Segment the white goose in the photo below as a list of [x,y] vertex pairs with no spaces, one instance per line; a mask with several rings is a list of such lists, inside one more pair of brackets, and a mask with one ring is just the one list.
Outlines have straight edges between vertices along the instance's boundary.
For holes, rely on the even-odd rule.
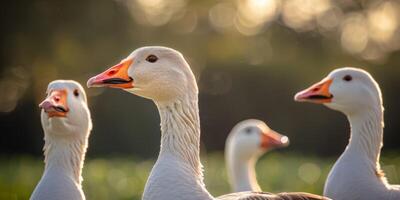
[[42,126],[44,131],[44,138],[45,144],[43,149],[45,157],[45,169],[41,179],[30,198],[32,200],[84,200],[85,198],[81,184],[82,180],[81,173],[88,143],[88,139],[92,126],[90,112],[87,106],[87,102],[86,95],[81,85],[75,81],[63,80],[58,80],[50,83],[47,89],[47,97],[39,106],[42,108],[41,117]]
[[399,186],[390,185],[381,170],[379,162],[380,152],[382,146],[383,132],[383,110],[381,92],[379,86],[369,73],[363,70],[354,68],[342,68],[333,71],[322,81],[295,95],[295,101],[303,101],[323,104],[330,108],[344,113],[347,117],[351,126],[351,134],[349,143],[344,151],[331,170],[325,185],[324,191],[324,195],[336,200],[352,199],[353,200],[389,200],[400,199],[400,193]]
[[[199,151],[200,133],[200,123],[198,105],[198,90],[195,78],[190,68],[181,53],[167,47],[144,47],[136,50],[118,64],[98,75],[88,80],[88,87],[106,87],[121,88],[131,93],[153,100],[158,108],[161,121],[161,143],[159,155],[146,184],[143,196],[143,200],[153,200],[157,199],[168,200],[177,200],[181,199],[200,200],[214,199],[206,189],[203,180],[203,169],[200,159]],[[240,199],[244,200],[256,197],[260,199],[280,199],[280,196],[301,197],[305,199],[323,199],[317,195],[305,194],[285,194],[277,195],[252,193],[248,192],[226,196],[222,199]]]
[[225,149],[225,156],[228,175],[233,192],[252,191],[260,192],[261,190],[256,178],[255,165],[259,157],[269,150],[279,147],[284,147],[288,145],[289,141],[288,137],[282,135],[269,128],[264,122],[256,119],[250,119],[239,122],[232,130],[226,140]]

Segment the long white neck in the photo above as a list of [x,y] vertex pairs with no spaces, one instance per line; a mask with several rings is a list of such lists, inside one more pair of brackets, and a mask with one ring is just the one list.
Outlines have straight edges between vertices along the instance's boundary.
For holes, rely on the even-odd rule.
[[330,172],[324,188],[324,195],[333,199],[400,199],[400,191],[398,187],[390,185],[381,170],[379,162],[380,152],[382,146],[383,132],[383,108],[380,104],[372,108],[364,110],[362,113],[350,114],[347,115],[351,126],[351,135],[349,143],[347,147]]
[[248,160],[240,160],[236,157],[232,155],[230,158],[227,158],[227,162],[228,166],[227,165],[229,175],[233,189],[234,192],[249,191],[261,191],[261,189],[257,182],[255,170],[255,165],[257,158],[253,158]]
[[69,199],[84,200],[85,196],[83,192],[81,183],[82,181],[81,173],[86,150],[88,133],[85,138],[71,138],[45,132],[45,139],[44,153],[45,157],[45,170],[41,179],[31,196],[30,200],[53,199],[55,198],[60,199]]
[[200,159],[200,121],[199,119],[197,93],[196,95],[189,95],[171,102],[164,103],[156,102],[159,112],[161,120],[161,143],[159,156],[146,184],[143,199],[162,199],[166,200],[175,199],[189,199],[198,200],[213,199],[206,189],[203,180],[203,168]]
[[351,135],[349,143],[345,153],[354,154],[358,157],[362,157],[367,159],[371,165],[365,167],[369,167],[376,175],[380,175],[380,169],[379,160],[383,137],[383,109],[381,105],[376,106],[365,112],[352,115],[347,115],[351,126]]
[[161,121],[161,139],[160,154],[169,153],[179,157],[183,162],[188,163],[195,176],[201,182],[203,182],[203,172],[202,165],[200,161],[200,124],[197,98],[193,99],[186,98],[171,103],[158,105]]
[[44,153],[45,157],[45,173],[51,171],[57,171],[57,173],[63,173],[63,174],[71,177],[77,184],[81,185],[82,179],[81,175],[86,151],[88,142],[88,138],[61,138],[58,136],[53,136],[50,134],[46,134],[45,139]]

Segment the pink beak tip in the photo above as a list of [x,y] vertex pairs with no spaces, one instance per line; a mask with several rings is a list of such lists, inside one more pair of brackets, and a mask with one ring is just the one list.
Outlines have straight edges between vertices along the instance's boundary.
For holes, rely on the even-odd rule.
[[45,100],[39,104],[39,107],[46,110],[47,109],[51,108],[53,105],[49,100]]
[[299,102],[304,101],[304,97],[305,95],[303,94],[306,94],[302,91],[295,94],[297,95],[294,96],[294,100]]
[[96,77],[98,76],[93,76],[95,77],[91,77],[87,82],[87,87],[89,88],[97,86],[96,85]]

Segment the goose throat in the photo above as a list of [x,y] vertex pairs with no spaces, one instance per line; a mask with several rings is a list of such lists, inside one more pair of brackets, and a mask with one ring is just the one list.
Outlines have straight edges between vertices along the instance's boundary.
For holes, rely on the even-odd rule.
[[368,158],[370,160],[375,163],[379,163],[380,151],[383,145],[383,128],[384,124],[383,119],[383,107],[380,106],[370,110],[362,115],[353,115],[348,117],[351,125],[351,135],[349,144],[348,148],[353,149],[357,152],[364,153]]
[[178,157],[191,166],[197,177],[203,177],[202,166],[200,160],[200,123],[198,111],[198,103],[197,98],[185,98],[166,104],[158,104],[161,121],[161,138],[160,155],[167,152]]
[[45,171],[52,170],[61,170],[66,173],[72,176],[73,179],[80,185],[83,179],[81,175],[87,146],[87,138],[82,138],[73,142],[71,141],[58,141],[53,138],[47,137],[45,139],[45,145],[43,149],[45,158]]

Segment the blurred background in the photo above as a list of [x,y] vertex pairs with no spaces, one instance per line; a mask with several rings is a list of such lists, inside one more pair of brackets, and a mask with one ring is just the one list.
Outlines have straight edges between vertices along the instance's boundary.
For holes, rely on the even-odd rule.
[[[90,0],[84,1],[17,0],[4,2],[1,8],[1,30],[0,108],[0,199],[28,199],[43,171],[43,134],[40,123],[40,110],[37,106],[44,97],[47,84],[54,79],[74,79],[85,85],[88,78],[119,62],[139,46],[158,45],[171,47],[183,53],[196,75],[200,89],[199,100],[202,135],[202,156],[206,171],[205,179],[211,194],[218,195],[229,192],[222,155],[226,136],[236,123],[247,118],[263,119],[272,128],[290,137],[291,145],[287,148],[276,151],[263,157],[257,166],[262,189],[270,191],[303,191],[321,194],[327,172],[344,149],[349,137],[349,126],[344,115],[319,105],[294,103],[293,97],[296,92],[320,80],[336,67],[351,66],[366,69],[373,75],[382,88],[385,108],[385,132],[382,165],[392,183],[399,183],[400,163],[400,124],[396,113],[400,113],[400,1],[354,0],[211,0],[196,1],[182,0]],[[94,88],[87,91],[94,124],[84,170],[84,189],[88,199],[140,199],[147,176],[159,151],[159,117],[155,106],[151,101],[117,90]]]

